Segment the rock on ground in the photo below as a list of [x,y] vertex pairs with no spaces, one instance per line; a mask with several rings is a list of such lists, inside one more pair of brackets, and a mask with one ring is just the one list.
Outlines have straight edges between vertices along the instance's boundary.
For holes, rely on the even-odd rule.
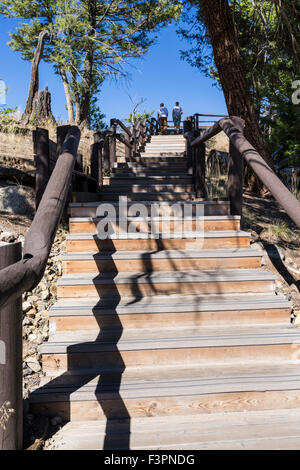
[[35,197],[34,190],[29,187],[16,185],[12,186],[11,185],[0,188],[0,211],[4,211],[12,214],[25,215],[32,214],[34,210],[34,203]]

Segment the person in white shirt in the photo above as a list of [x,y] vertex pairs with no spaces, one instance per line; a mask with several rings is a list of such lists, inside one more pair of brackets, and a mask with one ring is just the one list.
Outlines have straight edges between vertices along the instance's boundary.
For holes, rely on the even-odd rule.
[[164,103],[161,103],[157,114],[160,126],[160,130],[161,134],[166,134],[167,132],[167,124],[168,110],[164,105]]
[[181,117],[183,113],[183,111],[181,107],[179,106],[179,102],[176,102],[172,112],[172,116],[174,123],[175,130],[177,133],[178,135],[180,132],[180,127]]

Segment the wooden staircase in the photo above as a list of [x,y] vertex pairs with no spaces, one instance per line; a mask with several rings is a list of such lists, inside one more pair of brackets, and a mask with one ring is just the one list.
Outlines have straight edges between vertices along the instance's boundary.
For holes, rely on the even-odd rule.
[[[239,217],[229,215],[229,202],[194,200],[191,177],[187,175],[182,136],[154,136],[139,158],[119,158],[110,178],[105,179],[100,201],[112,203],[119,217],[111,226],[123,229],[122,236],[101,240],[97,236],[97,225],[102,219],[96,214],[100,202],[71,203],[70,234],[67,240],[67,252],[63,259],[64,274],[58,283],[58,300],[50,312],[50,338],[41,348],[45,381],[31,396],[32,412],[53,416],[60,415],[69,423],[58,432],[52,448],[65,449],[148,449],[287,448],[300,443],[300,397],[299,350],[300,334],[290,323],[290,303],[274,294],[275,276],[260,266],[262,253],[250,247],[250,234],[241,231]],[[203,234],[190,239],[190,233],[180,230],[171,235],[165,232],[163,223],[168,223],[172,231],[177,221],[171,206],[176,203],[192,205],[191,230],[196,228],[196,208],[201,205]],[[119,211],[119,195],[127,198],[128,208],[141,201],[145,205],[148,217],[138,219],[132,215],[125,224]],[[158,236],[151,235],[151,207],[159,202],[163,217],[156,219]],[[129,223],[138,228],[137,233],[127,233],[126,228]]]

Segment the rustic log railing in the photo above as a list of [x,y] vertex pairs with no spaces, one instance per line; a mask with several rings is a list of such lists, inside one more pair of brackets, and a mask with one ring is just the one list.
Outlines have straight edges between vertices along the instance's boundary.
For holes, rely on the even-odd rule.
[[[116,140],[125,145],[125,157],[129,157],[129,158],[138,156],[140,152],[144,150],[145,144],[150,140],[151,136],[157,134],[160,128],[158,122],[155,118],[138,120],[133,126],[127,127],[121,120],[114,118],[110,122],[110,128],[102,134],[104,154],[103,155],[103,161],[106,161],[105,169],[111,169],[116,161],[116,151],[117,153]],[[123,134],[117,132],[118,128],[122,129]]]
[[[23,254],[21,257],[21,243],[0,245],[0,330],[1,336],[0,347],[1,351],[0,358],[1,387],[0,400],[0,449],[20,449],[22,445],[22,324],[22,294],[35,288],[43,277],[46,265],[56,233],[70,190],[80,137],[80,130],[75,126],[64,129],[65,137],[56,164],[42,195],[40,186],[39,201],[37,211],[25,239]],[[42,153],[47,154],[46,145],[40,147]]]
[[215,123],[214,125],[197,137],[191,124],[191,120],[185,121],[185,131],[188,166],[189,171],[194,177],[195,189],[198,197],[205,197],[206,193],[205,184],[205,142],[222,131],[228,136],[230,142],[228,176],[228,195],[230,203],[230,211],[231,215],[242,215],[243,178],[243,161],[246,161],[260,180],[269,190],[273,196],[284,209],[297,226],[300,227],[300,203],[297,199],[289,190],[245,137],[243,131],[245,124],[243,120],[237,117],[224,118]]
[[58,224],[62,214],[68,194],[71,182],[72,174],[74,168],[77,155],[77,150],[80,138],[80,130],[73,125],[68,132],[63,145],[62,150],[40,202],[39,206],[29,230],[26,236],[24,246],[24,254],[22,260],[0,271],[0,308],[4,307],[7,303],[19,297],[24,292],[33,289],[41,280],[55,236]]

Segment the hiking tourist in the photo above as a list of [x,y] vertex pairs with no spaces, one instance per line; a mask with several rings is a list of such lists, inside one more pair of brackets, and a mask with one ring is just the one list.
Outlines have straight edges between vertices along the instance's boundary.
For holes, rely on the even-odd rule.
[[158,119],[159,121],[161,134],[166,134],[167,130],[167,125],[168,109],[164,106],[164,102],[160,104],[160,108],[158,111]]
[[179,106],[179,102],[176,102],[172,112],[172,116],[174,124],[175,130],[177,133],[178,135],[180,132],[180,127],[181,117],[183,113],[183,111],[181,107]]

